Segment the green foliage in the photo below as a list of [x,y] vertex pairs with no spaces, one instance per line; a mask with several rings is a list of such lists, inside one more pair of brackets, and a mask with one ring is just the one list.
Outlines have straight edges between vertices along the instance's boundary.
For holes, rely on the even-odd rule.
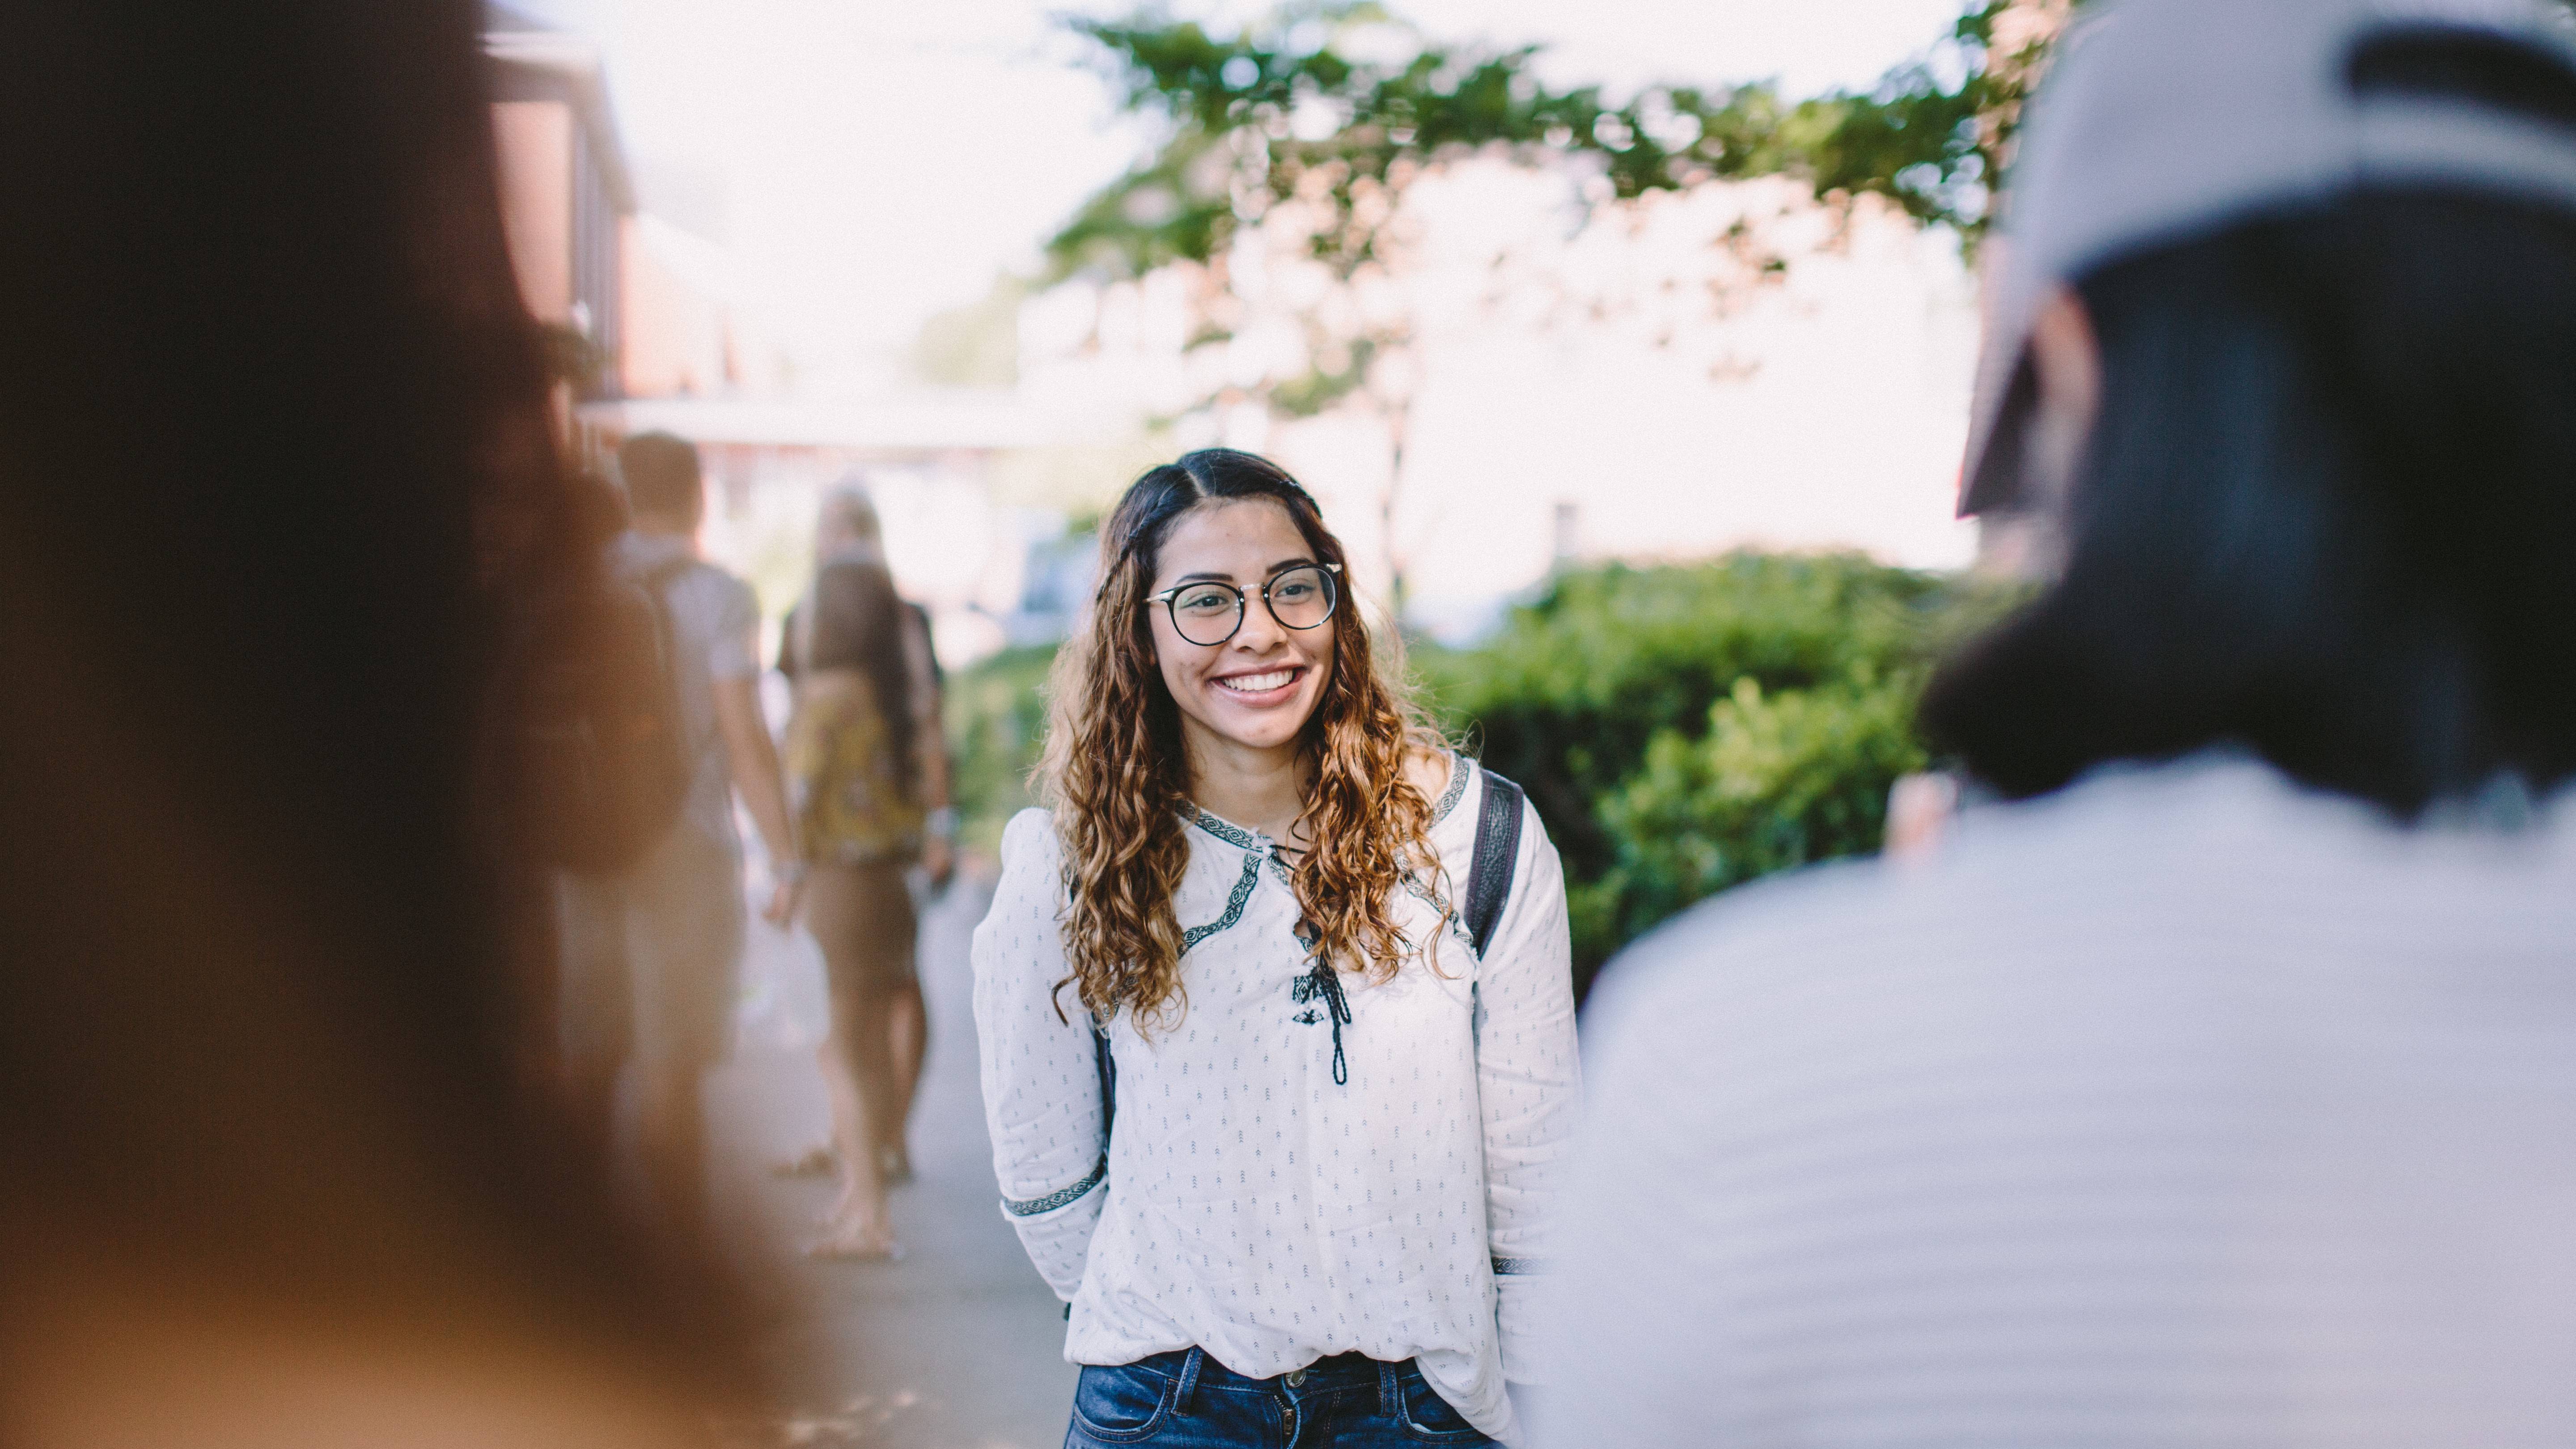
[[989,854],[997,854],[1003,827],[1013,814],[1033,803],[1027,780],[1038,760],[1045,724],[1046,705],[1043,687],[1055,653],[1053,645],[1011,648],[949,678],[944,689],[945,724],[952,750],[954,803],[961,816],[960,844]]
[[1992,618],[2007,598],[1939,576],[1883,567],[1858,556],[1740,554],[1707,564],[1640,569],[1616,565],[1564,574],[1511,615],[1494,641],[1473,651],[1418,650],[1416,668],[1435,711],[1494,767],[1528,789],[1567,865],[1579,968],[1585,975],[1618,946],[1693,899],[1773,869],[1875,849],[1888,784],[1923,757],[1910,729],[1914,700],[1934,658],[1965,632]]
[[[1527,788],[1566,864],[1579,982],[1620,946],[1696,900],[1772,872],[1878,849],[1889,786],[1928,758],[1912,724],[1918,695],[1935,659],[2015,602],[2019,594],[1944,576],[1884,567],[1859,556],[1738,554],[1708,563],[1649,568],[1612,565],[1565,573],[1513,613],[1490,643],[1464,651],[1418,645],[1412,659],[1427,704],[1482,760]],[[967,843],[992,851],[1010,814],[1030,803],[1025,781],[1038,756],[1044,721],[1043,685],[1052,649],[1013,649],[951,679],[946,703]]]
[[[1995,23],[2014,7],[2014,0],[1989,0],[1961,17],[1936,51],[1949,66],[1917,61],[1894,69],[1869,94],[1834,96],[1835,124],[1801,158],[1819,196],[1837,192],[1885,195],[1921,221],[1951,226],[1973,244],[1989,220],[1989,190],[2003,174],[2022,105],[2045,60],[2046,42],[2028,43],[2012,54],[1994,54]],[[1958,73],[1945,81],[1944,67]]]
[[[1129,109],[1164,118],[1169,130],[1160,150],[1087,203],[1048,247],[1059,274],[1088,266],[1130,276],[1179,260],[1204,261],[1224,250],[1237,224],[1301,193],[1329,200],[1341,222],[1318,235],[1316,253],[1345,277],[1376,257],[1381,212],[1372,220],[1370,196],[1403,185],[1408,169],[1442,156],[1498,146],[1531,154],[1596,157],[1616,196],[1631,197],[1712,177],[1768,174],[1794,165],[1796,139],[1829,134],[1832,118],[1819,104],[1785,105],[1769,86],[1651,88],[1621,105],[1607,103],[1596,86],[1559,91],[1541,84],[1531,63],[1535,47],[1503,51],[1429,41],[1395,23],[1373,3],[1291,7],[1230,37],[1148,12],[1122,21],[1075,19],[1066,23],[1096,44]],[[1404,35],[1399,59],[1356,58],[1345,50],[1360,31]],[[1331,123],[1320,133],[1308,124],[1318,115]]]
[[[1296,4],[1227,37],[1150,10],[1122,20],[1075,18],[1065,23],[1094,43],[1127,108],[1163,119],[1167,133],[1158,151],[1088,201],[1048,246],[1058,276],[1088,267],[1130,277],[1176,261],[1206,261],[1224,251],[1237,226],[1298,195],[1328,200],[1338,221],[1319,234],[1315,251],[1346,277],[1375,258],[1386,209],[1373,203],[1428,161],[1496,146],[1531,159],[1587,157],[1622,198],[1719,179],[1793,173],[1811,179],[1819,195],[1880,193],[1918,217],[1977,234],[2040,48],[1989,58],[1995,24],[2012,0],[1992,0],[1961,18],[1935,49],[1944,63],[1901,66],[1870,91],[1789,101],[1768,84],[1650,86],[1615,105],[1596,86],[1555,91],[1536,76],[1534,47],[1502,50],[1428,40],[1369,3]],[[1403,39],[1394,58],[1382,56],[1390,31]]]
[[1469,729],[1483,759],[1533,792],[1572,871],[1593,878],[1612,865],[1616,846],[1591,809],[1638,770],[1655,735],[1677,731],[1695,738],[1707,729],[1710,710],[1744,678],[1772,694],[1894,674],[1921,661],[1919,641],[1950,593],[1934,576],[1881,567],[1855,555],[1790,556],[1746,553],[1708,564],[1639,569],[1617,564],[1560,574],[1534,601],[1515,609],[1492,642],[1472,651],[1417,650],[1416,669],[1442,718]]
[[1588,959],[1595,959],[1698,900],[1757,877],[1827,859],[1874,853],[1880,846],[1888,791],[1901,775],[1922,768],[1929,757],[1912,729],[1920,676],[1910,672],[1887,680],[1854,681],[1768,695],[1748,676],[1711,710],[1704,737],[1695,740],[1679,730],[1661,730],[1649,741],[1641,768],[1595,807],[1597,817],[1615,842],[1615,861],[1606,873],[1569,889],[1569,906]]

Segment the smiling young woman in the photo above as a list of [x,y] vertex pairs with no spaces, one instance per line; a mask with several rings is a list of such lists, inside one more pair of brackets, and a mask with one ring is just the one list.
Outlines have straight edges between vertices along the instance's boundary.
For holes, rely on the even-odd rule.
[[1521,1379],[1523,1300],[1576,1102],[1577,1070],[1562,871],[1520,792],[1448,750],[1405,700],[1346,595],[1344,552],[1302,487],[1266,459],[1209,449],[1143,475],[1104,527],[1103,581],[1088,626],[1059,660],[1043,785],[1050,805],[1011,822],[995,904],[975,938],[976,1008],[1002,1203],[1037,1265],[1069,1305],[1068,1360],[1085,1365],[1067,1444],[1283,1445],[1322,1428],[1338,1445],[1480,1444],[1515,1432],[1505,1381]]

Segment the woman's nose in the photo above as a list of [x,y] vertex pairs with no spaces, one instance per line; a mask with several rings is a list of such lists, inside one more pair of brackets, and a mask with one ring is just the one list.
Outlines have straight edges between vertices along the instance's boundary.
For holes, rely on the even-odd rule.
[[1231,643],[1249,652],[1265,652],[1285,639],[1285,632],[1262,599],[1256,596],[1246,600],[1244,620]]

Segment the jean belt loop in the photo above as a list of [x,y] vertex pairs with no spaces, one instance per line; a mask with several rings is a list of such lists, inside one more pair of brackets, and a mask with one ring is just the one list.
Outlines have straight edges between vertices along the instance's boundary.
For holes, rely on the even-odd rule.
[[1400,1365],[1380,1360],[1377,1364],[1380,1390],[1380,1411],[1382,1416],[1391,1419],[1401,1419],[1401,1406]]
[[1186,1356],[1175,1395],[1174,1410],[1176,1414],[1187,1414],[1205,1358],[1204,1350],[1193,1345]]

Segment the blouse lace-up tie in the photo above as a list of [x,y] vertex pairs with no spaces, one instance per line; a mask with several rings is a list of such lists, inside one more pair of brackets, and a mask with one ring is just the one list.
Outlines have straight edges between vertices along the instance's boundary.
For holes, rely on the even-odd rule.
[[[1333,1046],[1332,1079],[1339,1085],[1348,1085],[1348,1073],[1341,1028],[1353,1020],[1348,1001],[1339,981],[1339,973],[1325,960],[1316,958],[1307,974],[1296,979],[1292,985],[1292,999],[1302,1005],[1321,999],[1325,1003],[1324,1015],[1330,1020]],[[1311,1012],[1300,1020],[1313,1020]]]

